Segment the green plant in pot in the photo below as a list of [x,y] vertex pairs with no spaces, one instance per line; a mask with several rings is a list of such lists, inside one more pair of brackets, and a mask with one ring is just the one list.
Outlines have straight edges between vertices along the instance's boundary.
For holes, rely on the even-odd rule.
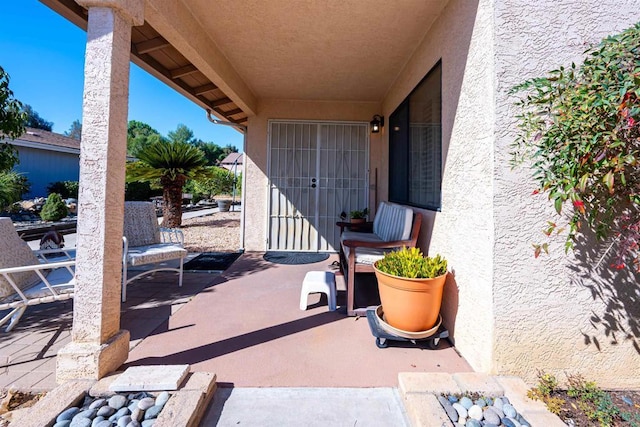
[[419,248],[405,248],[387,253],[384,258],[375,262],[373,267],[377,278],[381,302],[386,322],[390,325],[403,331],[414,332],[426,331],[434,327],[438,320],[442,299],[443,290],[447,274],[447,261],[439,255],[432,257],[424,256]]
[[350,212],[350,219],[352,223],[361,223],[366,221],[366,218],[368,214],[368,208],[364,208],[363,210],[354,210]]

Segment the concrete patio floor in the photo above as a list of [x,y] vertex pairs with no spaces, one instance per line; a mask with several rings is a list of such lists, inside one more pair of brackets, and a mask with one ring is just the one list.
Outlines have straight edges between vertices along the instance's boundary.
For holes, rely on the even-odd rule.
[[[377,348],[366,319],[346,317],[343,306],[334,312],[328,311],[325,298],[318,294],[309,296],[309,308],[305,312],[299,309],[300,287],[306,271],[327,269],[336,256],[320,263],[301,265],[278,265],[264,261],[260,252],[242,255],[224,274],[185,272],[183,288],[177,287],[175,273],[159,273],[132,283],[128,289],[128,300],[122,309],[121,327],[131,332],[131,352],[125,366],[164,364],[190,364],[192,371],[215,372],[221,387],[398,387],[398,372],[471,372],[471,368],[445,340],[436,350],[422,349],[410,343],[395,343],[384,349]],[[72,317],[72,300],[30,308],[13,332],[0,334],[0,387],[6,388],[13,385],[20,389],[35,390],[49,390],[55,387],[55,357],[58,350],[69,342]],[[338,305],[344,302],[344,292],[338,292]],[[344,284],[339,276],[338,289]]]

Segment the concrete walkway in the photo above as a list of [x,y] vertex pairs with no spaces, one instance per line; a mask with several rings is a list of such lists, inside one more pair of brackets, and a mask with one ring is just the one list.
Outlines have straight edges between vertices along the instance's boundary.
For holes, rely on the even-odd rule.
[[318,427],[388,426],[401,427],[409,425],[397,388],[219,388],[214,395],[214,399],[200,425],[204,427],[216,426],[223,427],[249,426],[272,427],[295,427],[299,426]]

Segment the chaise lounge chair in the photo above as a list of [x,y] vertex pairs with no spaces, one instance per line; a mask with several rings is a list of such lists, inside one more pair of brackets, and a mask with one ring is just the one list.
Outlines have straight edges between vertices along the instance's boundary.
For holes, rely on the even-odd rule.
[[32,251],[26,242],[20,238],[10,218],[0,218],[0,311],[11,310],[0,321],[0,327],[9,321],[6,331],[11,331],[19,321],[28,306],[54,302],[73,298],[75,285],[74,272],[75,262],[70,251],[63,249],[51,249],[40,251]]

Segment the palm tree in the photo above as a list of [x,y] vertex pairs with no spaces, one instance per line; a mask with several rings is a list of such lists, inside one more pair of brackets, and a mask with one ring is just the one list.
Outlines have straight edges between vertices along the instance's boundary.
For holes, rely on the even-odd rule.
[[163,226],[170,227],[180,227],[182,218],[182,193],[183,187],[188,179],[196,179],[209,177],[211,173],[206,167],[207,161],[203,152],[193,145],[178,141],[168,141],[156,140],[139,150],[135,155],[138,160],[127,164],[127,182],[145,181],[159,183],[163,190]]

